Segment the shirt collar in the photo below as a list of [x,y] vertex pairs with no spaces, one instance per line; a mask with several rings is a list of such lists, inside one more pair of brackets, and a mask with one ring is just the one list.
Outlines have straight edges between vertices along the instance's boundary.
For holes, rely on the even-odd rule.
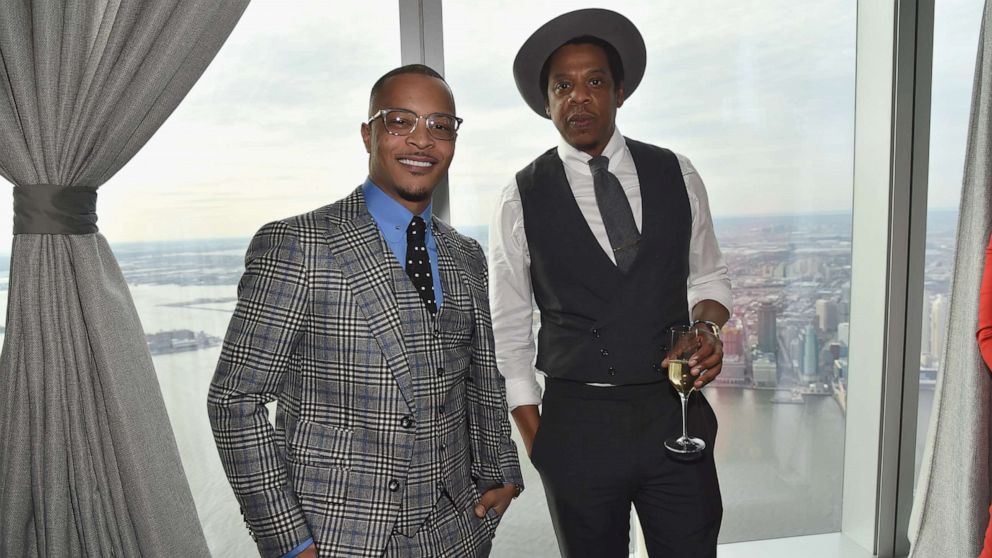
[[[588,154],[573,147],[565,139],[561,137],[557,150],[559,157],[571,170],[591,176],[591,172],[587,164],[592,157]],[[615,126],[614,132],[601,154],[609,159],[609,171],[614,171],[626,155],[626,143],[618,127]]]
[[[396,242],[406,238],[406,231],[414,214],[401,204],[387,194],[368,177],[361,187],[363,192],[368,210],[371,215],[388,242]],[[431,221],[432,211],[432,204],[429,204],[421,216],[427,224],[425,241],[433,237]]]

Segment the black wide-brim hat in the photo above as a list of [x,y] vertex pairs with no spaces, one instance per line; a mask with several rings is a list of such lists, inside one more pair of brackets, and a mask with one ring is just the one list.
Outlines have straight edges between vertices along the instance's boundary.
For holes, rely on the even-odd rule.
[[547,84],[540,84],[540,75],[543,65],[553,52],[571,39],[583,36],[592,36],[606,41],[616,49],[622,62],[624,70],[624,98],[629,98],[639,84],[644,74],[646,63],[646,47],[642,36],[634,24],[624,16],[611,10],[591,8],[573,11],[558,16],[537,29],[524,43],[516,55],[513,66],[514,77],[518,90],[529,107],[542,117],[547,118],[543,91]]

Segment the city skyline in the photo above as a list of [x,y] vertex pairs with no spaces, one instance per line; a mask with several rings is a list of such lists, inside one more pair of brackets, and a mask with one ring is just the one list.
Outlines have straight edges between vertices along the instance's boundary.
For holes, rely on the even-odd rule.
[[[704,392],[720,418],[723,442],[717,446],[726,506],[724,542],[788,536],[840,528],[842,454],[835,449],[843,446],[846,400],[842,389],[847,370],[840,341],[846,338],[845,316],[849,303],[851,230],[849,214],[832,214],[815,218],[787,216],[776,219],[745,217],[719,221],[718,236],[727,256],[734,287],[734,319],[724,331],[727,355],[721,377]],[[244,267],[245,238],[213,240],[123,243],[112,245],[139,313],[181,451],[188,471],[209,540],[215,545],[251,547],[215,453],[201,451],[213,441],[200,408],[236,298],[236,286]],[[521,549],[554,542],[539,535],[551,528],[540,490],[517,503],[516,514],[507,518],[526,541],[502,540],[495,556],[518,556]],[[946,212],[943,218],[929,221],[927,276],[934,294],[948,290],[946,259],[953,253],[953,212]],[[774,357],[754,353],[755,309],[772,296],[775,300]],[[466,229],[485,243],[486,225]],[[757,512],[769,520],[757,524],[749,519]],[[553,548],[538,556],[554,556]],[[921,407],[928,392],[921,390]]]

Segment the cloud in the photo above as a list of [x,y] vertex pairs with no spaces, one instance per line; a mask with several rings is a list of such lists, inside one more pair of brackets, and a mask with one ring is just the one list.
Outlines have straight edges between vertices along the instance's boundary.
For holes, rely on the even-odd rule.
[[[856,6],[852,1],[815,2],[799,12],[786,1],[752,3],[717,1],[691,3],[624,2],[617,9],[632,19],[645,35],[649,61],[643,82],[618,114],[618,124],[625,135],[666,146],[689,155],[708,183],[714,212],[727,214],[850,209],[852,187]],[[458,203],[458,195],[492,199],[522,165],[557,142],[551,122],[534,116],[518,97],[510,71],[517,47],[545,20],[577,6],[573,2],[536,5],[523,21],[519,10],[507,9],[505,1],[446,5],[446,44],[465,45],[446,59],[447,74],[460,99],[470,99],[466,110],[483,115],[489,126],[484,149],[466,149],[468,131],[451,172],[453,210],[466,209],[471,214],[454,216],[457,223],[487,222],[491,208],[485,203]],[[475,37],[499,37],[485,43]],[[488,172],[499,172],[499,178],[487,177]]]
[[[315,208],[349,193],[365,176],[368,161],[357,130],[366,113],[368,89],[381,74],[400,63],[399,16],[395,1],[377,0],[355,3],[297,0],[290,10],[282,2],[253,2],[210,67],[171,117],[131,162],[100,191],[100,227],[112,241],[249,235],[267,221]],[[852,181],[856,2],[852,0],[811,1],[798,10],[792,0],[766,0],[761,2],[628,0],[615,5],[639,26],[647,41],[649,66],[640,88],[619,112],[619,124],[624,134],[672,148],[691,157],[708,186],[713,212],[719,215],[850,209]],[[488,223],[497,194],[527,162],[559,141],[551,122],[532,113],[518,96],[510,69],[518,47],[542,22],[571,9],[594,6],[593,2],[479,0],[444,3],[446,77],[454,90],[459,114],[466,119],[450,174],[452,219],[458,224]],[[930,205],[957,206],[981,3],[974,0],[945,0],[936,5]],[[0,236],[0,250],[11,238]]]

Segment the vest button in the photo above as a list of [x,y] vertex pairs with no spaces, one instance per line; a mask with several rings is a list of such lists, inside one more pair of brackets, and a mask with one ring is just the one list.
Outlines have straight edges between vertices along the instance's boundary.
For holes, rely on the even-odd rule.
[[398,480],[394,479],[393,479],[389,481],[388,486],[388,490],[391,492],[396,492],[400,489],[400,484]]
[[614,377],[616,372],[615,367],[611,366],[608,371],[609,375]]
[[437,376],[443,376],[443,375],[445,371],[444,367],[438,367],[436,370]]
[[609,352],[604,348],[600,350],[600,352],[601,356],[605,357],[609,355]]
[[438,406],[438,413],[439,415],[443,415],[445,412],[445,407],[443,404]]
[[446,444],[442,443],[440,445],[440,450],[443,452],[447,451],[446,450]]
[[595,328],[591,330],[595,338],[600,338],[600,334],[598,329]]
[[414,419],[410,416],[404,416],[400,421],[400,425],[404,428],[410,429],[414,424]]

